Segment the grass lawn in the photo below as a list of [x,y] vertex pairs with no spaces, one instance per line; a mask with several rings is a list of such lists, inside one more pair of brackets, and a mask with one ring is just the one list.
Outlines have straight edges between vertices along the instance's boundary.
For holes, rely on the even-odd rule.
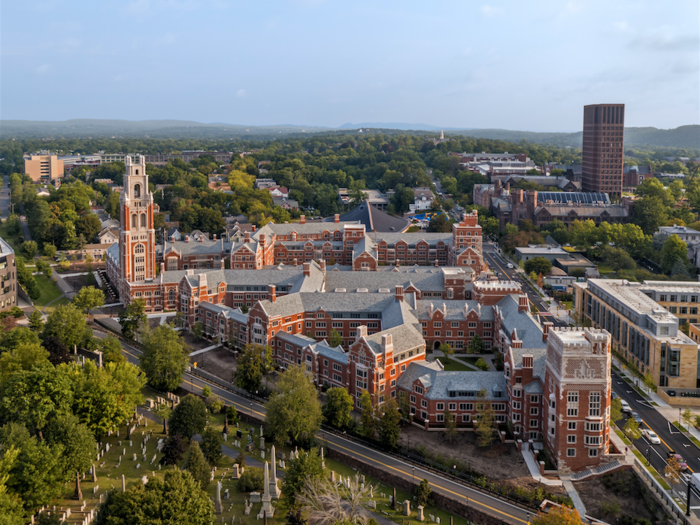
[[626,445],[631,446],[631,442],[630,441],[621,430],[615,430],[615,432],[622,440]]
[[567,310],[571,310],[572,308],[572,301],[565,301],[561,303],[563,307]]
[[634,454],[641,463],[646,466],[647,469],[665,490],[671,490],[671,488],[661,475],[651,466],[646,464],[646,458],[637,450],[633,450]]
[[61,297],[49,306],[45,308],[47,314],[49,314],[54,311],[57,307],[63,305],[70,304],[71,302],[68,298],[64,297]]
[[420,227],[415,225],[411,226],[410,226],[407,231],[409,233],[415,232],[419,232],[420,231]]
[[34,275],[35,279],[40,290],[40,298],[34,303],[38,306],[44,306],[51,301],[61,297],[62,294],[55,282],[43,275]]
[[450,360],[445,357],[441,357],[437,359],[443,364],[445,371],[474,371],[473,369],[459,362],[454,360]]

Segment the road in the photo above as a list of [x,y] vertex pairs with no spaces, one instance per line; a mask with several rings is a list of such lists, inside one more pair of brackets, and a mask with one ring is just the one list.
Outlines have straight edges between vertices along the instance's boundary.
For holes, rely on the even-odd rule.
[[0,192],[0,217],[3,221],[8,218],[11,206],[10,198],[9,179],[8,175],[3,177],[4,184]]
[[498,252],[496,246],[490,243],[483,243],[483,254],[485,259],[491,270],[498,271],[501,279],[514,281],[520,284],[523,292],[527,294],[530,304],[536,307],[541,322],[548,321],[552,322],[555,327],[567,327],[568,323],[551,315],[548,304],[538,293],[521,275],[515,268],[508,268],[508,262],[504,260]]
[[[427,470],[409,464],[401,460],[336,435],[321,431],[318,437],[328,444],[329,448],[342,452],[367,464],[410,480],[417,479],[427,479],[434,491],[452,499],[468,504],[478,510],[513,525],[523,525],[528,523],[529,512],[519,507],[472,488],[450,480]],[[258,418],[264,418],[266,410],[263,405],[227,391],[186,373],[181,387],[192,392],[200,392],[206,386],[228,404],[233,404],[240,413],[246,413]],[[122,341],[122,349],[130,363],[138,365],[140,351]],[[106,335],[95,331],[96,336],[101,338]]]
[[[630,405],[631,409],[639,414],[643,421],[639,429],[646,428],[653,430],[660,438],[662,442],[660,445],[652,445],[643,437],[632,441],[637,449],[648,458],[652,466],[663,475],[666,464],[666,458],[669,451],[673,451],[681,455],[689,466],[689,473],[700,472],[700,450],[686,437],[672,426],[665,417],[661,414],[646,400],[640,395],[613,370],[612,375],[612,381],[613,391]],[[685,503],[687,486],[685,482],[673,486],[674,490]],[[694,496],[691,502],[691,510],[700,517],[700,499]],[[626,417],[618,423],[623,427]]]

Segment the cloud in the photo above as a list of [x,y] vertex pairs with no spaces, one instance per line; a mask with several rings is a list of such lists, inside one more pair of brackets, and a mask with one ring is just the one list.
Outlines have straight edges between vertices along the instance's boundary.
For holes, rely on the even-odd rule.
[[247,91],[246,93],[245,89],[238,89],[236,93],[236,97],[241,98],[245,98],[247,95]]
[[658,33],[647,35],[633,39],[629,43],[629,47],[635,50],[667,52],[689,51],[696,52],[700,45],[700,38],[696,36],[689,36],[685,35],[679,36],[671,36]]
[[497,7],[493,7],[488,5],[485,5],[481,7],[480,11],[483,16],[487,17],[491,17],[498,16],[503,14],[503,9]]
[[35,69],[35,73],[39,75],[44,75],[49,73],[52,67],[48,64],[42,64]]

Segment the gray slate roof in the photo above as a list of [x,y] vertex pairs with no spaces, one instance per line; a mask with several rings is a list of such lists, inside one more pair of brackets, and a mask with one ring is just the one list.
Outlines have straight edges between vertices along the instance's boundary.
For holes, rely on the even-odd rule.
[[[478,392],[483,389],[487,392],[486,399],[506,402],[507,398],[506,382],[503,372],[484,372],[472,371],[450,372],[442,370],[441,367],[426,363],[411,363],[399,381],[399,386],[410,391],[413,383],[417,378],[428,389],[424,396],[426,399],[441,400],[475,400],[475,397],[449,397],[449,391],[467,391]],[[501,392],[501,397],[496,398],[493,392]]]
[[[388,232],[393,231],[400,232],[406,229],[410,226],[410,220],[404,218],[393,216],[376,208],[365,201],[346,213],[340,216],[340,221],[354,221],[365,225],[367,232]],[[332,222],[334,217],[325,218],[323,222]]]
[[503,318],[502,328],[509,337],[514,328],[517,332],[518,339],[523,342],[523,348],[528,349],[546,348],[546,344],[542,339],[542,328],[535,318],[527,311],[518,312],[518,300],[516,296],[512,295],[508,295],[498,302],[497,307],[502,312]]
[[332,292],[339,288],[351,292],[364,288],[372,293],[377,292],[381,289],[387,289],[393,294],[397,285],[404,286],[404,290],[411,284],[421,291],[438,292],[443,292],[445,288],[443,274],[439,270],[435,272],[425,272],[415,273],[386,271],[376,272],[359,272],[331,271],[326,273],[326,292]]
[[533,376],[539,378],[544,382],[546,362],[546,355],[547,351],[546,346],[543,348],[512,348],[510,349],[513,359],[514,366],[518,368],[522,367],[522,359],[524,355],[533,355]]
[[417,300],[416,311],[417,319],[424,320],[430,319],[429,311],[431,303],[435,310],[446,308],[447,312],[445,320],[465,320],[464,312],[465,304],[470,311],[475,310],[479,315],[479,319],[483,321],[494,321],[494,316],[493,306],[482,306],[475,300],[444,300],[439,298],[431,299],[427,298],[422,300]]

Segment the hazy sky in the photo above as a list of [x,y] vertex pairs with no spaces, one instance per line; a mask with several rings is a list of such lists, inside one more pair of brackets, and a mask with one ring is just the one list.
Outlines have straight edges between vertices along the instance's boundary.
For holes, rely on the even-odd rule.
[[543,131],[580,131],[584,103],[626,103],[626,125],[667,128],[700,123],[700,4],[697,0],[513,1],[340,1],[306,0],[286,1],[170,0],[3,0],[1,14],[0,115],[2,119],[59,120],[74,118],[179,119],[240,124],[292,124],[338,126],[348,122],[407,122],[449,127],[496,128]]

